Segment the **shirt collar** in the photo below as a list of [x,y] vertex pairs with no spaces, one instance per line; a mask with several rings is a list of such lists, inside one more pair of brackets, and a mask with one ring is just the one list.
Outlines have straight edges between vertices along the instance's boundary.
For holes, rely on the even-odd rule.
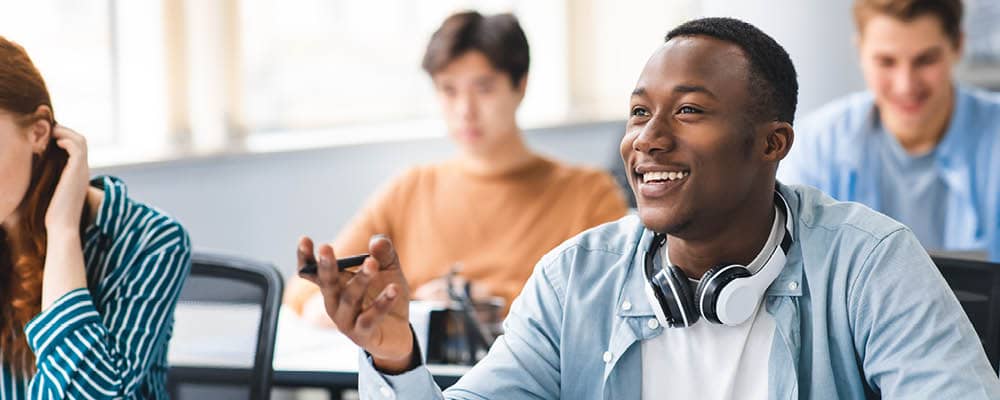
[[[802,295],[802,280],[803,268],[801,258],[801,247],[797,236],[800,217],[800,199],[793,189],[780,183],[776,183],[776,193],[784,202],[787,219],[786,228],[792,239],[792,243],[786,256],[786,263],[779,275],[766,291],[764,296],[788,296],[797,297]],[[637,242],[632,254],[632,261],[629,265],[623,287],[617,298],[617,315],[623,317],[649,317],[654,315],[652,308],[645,296],[644,287],[647,283],[643,272],[645,255],[653,239],[653,232],[643,227],[640,222]]]
[[799,196],[793,189],[779,182],[776,186],[776,191],[785,201],[787,216],[787,228],[792,239],[792,243],[786,255],[786,263],[781,272],[765,293],[766,296],[790,296],[797,297],[802,295],[803,271],[801,252],[801,237],[799,228],[804,217]]
[[[944,135],[933,151],[936,162],[944,168],[948,169],[962,165],[966,156],[969,152],[965,147],[971,142],[967,136],[976,132],[972,112],[973,106],[970,92],[960,85],[955,84],[953,88],[954,103],[952,112]],[[863,134],[851,140],[844,141],[847,146],[864,146],[859,140],[864,140],[874,133],[883,133],[895,140],[891,133],[886,131],[881,123],[879,112],[873,95],[869,91],[857,104],[855,109],[864,116],[856,120],[857,126],[852,127],[849,131]],[[863,156],[867,152],[859,151],[842,151],[837,155],[842,160],[857,168],[861,166]]]
[[110,237],[114,237],[121,228],[125,213],[128,200],[127,195],[127,188],[121,180],[115,177],[109,176],[97,176],[90,181],[90,186],[103,189],[104,193],[104,198],[96,216],[94,224],[102,235]]

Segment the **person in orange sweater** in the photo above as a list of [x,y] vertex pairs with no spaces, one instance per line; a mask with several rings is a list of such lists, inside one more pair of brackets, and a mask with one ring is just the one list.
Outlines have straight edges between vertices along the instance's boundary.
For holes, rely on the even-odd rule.
[[[435,164],[415,167],[401,175],[375,196],[332,243],[336,254],[343,257],[366,252],[371,236],[382,233],[393,240],[416,298],[440,297],[444,276],[459,264],[458,276],[472,282],[473,297],[499,296],[505,300],[504,312],[518,294],[539,258],[556,245],[584,230],[623,217],[628,210],[622,192],[608,173],[597,169],[571,166],[540,156],[527,147],[514,117],[525,93],[529,60],[528,42],[516,18],[510,14],[484,16],[474,11],[451,15],[431,37],[421,66],[431,76],[450,136],[460,148],[457,157]],[[305,319],[316,324],[332,326],[316,285],[296,277],[286,292],[285,303]]]

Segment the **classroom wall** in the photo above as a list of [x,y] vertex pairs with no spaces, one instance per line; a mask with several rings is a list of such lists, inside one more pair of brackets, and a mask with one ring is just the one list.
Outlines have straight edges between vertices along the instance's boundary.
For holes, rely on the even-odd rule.
[[[112,174],[125,180],[133,197],[163,209],[180,220],[189,231],[195,247],[219,249],[274,263],[287,275],[294,271],[294,252],[298,237],[304,234],[320,240],[331,240],[368,197],[391,178],[410,166],[450,157],[456,150],[446,137],[386,143],[377,143],[275,153],[235,155],[203,159],[192,159],[150,164],[94,169],[93,174]],[[607,168],[618,161],[618,146],[625,123],[616,121],[528,131],[526,135],[529,146],[544,154],[573,163]]]

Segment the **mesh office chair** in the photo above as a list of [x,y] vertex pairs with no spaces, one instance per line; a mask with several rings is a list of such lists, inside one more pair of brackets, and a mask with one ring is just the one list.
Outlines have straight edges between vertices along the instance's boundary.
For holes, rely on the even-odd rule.
[[[192,257],[191,273],[182,290],[176,314],[175,335],[171,343],[171,366],[167,386],[173,399],[183,399],[209,397],[218,400],[229,398],[269,400],[273,371],[273,359],[278,316],[283,289],[283,278],[274,266],[238,257],[212,252],[195,251]],[[192,363],[186,362],[176,365],[174,352],[186,353],[202,359]],[[244,344],[243,349],[237,349],[236,356],[225,350],[233,344]],[[243,363],[232,364],[240,358],[249,358]],[[256,336],[253,336],[253,322],[256,322]]]
[[933,256],[933,260],[955,294],[973,325],[982,342],[983,347],[994,370],[997,370],[1000,363],[1000,264],[963,259]]

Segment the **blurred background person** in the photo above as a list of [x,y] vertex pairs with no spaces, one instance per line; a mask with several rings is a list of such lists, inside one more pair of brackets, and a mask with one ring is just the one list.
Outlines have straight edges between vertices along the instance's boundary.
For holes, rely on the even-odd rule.
[[907,225],[927,249],[984,252],[993,249],[992,259],[1000,259],[1000,96],[955,82],[953,70],[961,57],[965,37],[962,32],[963,7],[961,0],[857,0],[854,5],[858,52],[868,90],[835,101],[817,111],[800,125],[797,145],[781,166],[781,182],[813,185],[841,200],[861,202]]
[[[459,276],[472,283],[474,299],[499,295],[507,306],[515,298],[541,256],[561,242],[586,229],[624,216],[627,209],[622,193],[608,173],[591,168],[570,166],[538,154],[526,146],[515,117],[528,85],[529,45],[517,19],[512,14],[484,15],[474,11],[455,14],[446,19],[428,43],[422,66],[432,80],[449,133],[460,152],[452,159],[413,168],[398,177],[377,194],[334,241],[337,253],[344,256],[366,252],[371,236],[384,233],[399,247],[399,256],[414,287],[416,299],[447,300],[445,276],[455,267]],[[286,303],[312,322],[330,324],[317,286],[297,278],[288,289]]]

